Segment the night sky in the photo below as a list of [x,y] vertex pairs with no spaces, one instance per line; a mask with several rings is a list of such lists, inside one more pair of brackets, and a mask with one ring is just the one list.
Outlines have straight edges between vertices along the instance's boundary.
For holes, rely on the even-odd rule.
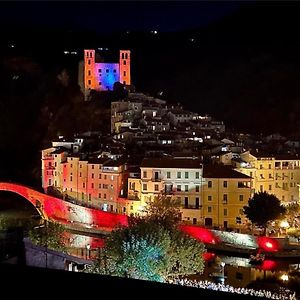
[[155,2],[131,2],[121,1],[103,2],[99,1],[85,2],[81,1],[51,2],[42,2],[2,2],[0,5],[0,25],[13,27],[24,26],[38,26],[57,27],[61,26],[70,28],[94,30],[100,32],[107,32],[129,30],[140,31],[147,30],[170,31],[182,30],[197,27],[206,26],[231,14],[237,10],[241,3],[235,2]]

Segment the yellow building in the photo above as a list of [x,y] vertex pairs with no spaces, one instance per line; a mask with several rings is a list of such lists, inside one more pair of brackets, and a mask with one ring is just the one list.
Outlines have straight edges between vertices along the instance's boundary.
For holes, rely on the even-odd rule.
[[[203,201],[202,212],[202,222],[205,226],[209,226],[227,228],[241,228],[245,222],[245,218],[243,214],[243,207],[248,204],[248,201],[251,197],[251,177],[248,176],[235,171],[231,168],[226,166],[216,164],[214,165],[210,165],[204,166],[202,191],[203,195],[202,197]],[[237,223],[239,219],[241,224]]]
[[279,155],[275,156],[247,151],[240,155],[240,159],[236,160],[232,160],[235,166],[235,170],[252,177],[253,179],[253,183],[252,187],[254,192],[266,192],[274,195],[285,204],[298,201],[299,199],[300,168],[300,160],[298,157],[290,155]]
[[251,178],[233,170],[229,167],[220,165],[203,166],[201,160],[197,159],[150,158],[144,159],[141,165],[141,178],[128,178],[128,198],[137,202],[139,208],[138,214],[142,212],[147,203],[160,193],[164,193],[181,202],[182,221],[186,223],[209,226],[238,228],[243,225],[237,224],[237,217],[241,219],[241,224],[245,221],[242,212],[243,208],[251,197]]

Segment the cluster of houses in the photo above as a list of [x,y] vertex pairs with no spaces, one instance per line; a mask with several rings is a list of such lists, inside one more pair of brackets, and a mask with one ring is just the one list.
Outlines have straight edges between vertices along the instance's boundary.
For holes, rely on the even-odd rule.
[[46,192],[55,192],[66,199],[82,205],[90,206],[106,211],[134,215],[144,213],[147,202],[162,194],[181,203],[182,222],[220,228],[240,228],[248,225],[242,209],[255,192],[265,191],[275,195],[285,204],[299,201],[300,161],[298,154],[300,143],[297,138],[288,139],[276,134],[264,137],[225,131],[225,124],[207,115],[203,116],[183,109],[179,104],[171,105],[162,100],[139,93],[129,93],[128,97],[121,101],[111,103],[111,134],[105,137],[98,132],[89,132],[71,137],[59,137],[49,148],[42,150],[42,185]]

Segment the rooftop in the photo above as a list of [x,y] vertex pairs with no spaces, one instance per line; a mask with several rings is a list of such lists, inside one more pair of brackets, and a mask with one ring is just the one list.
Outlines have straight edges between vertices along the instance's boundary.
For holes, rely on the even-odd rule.
[[251,177],[236,171],[231,168],[231,167],[218,164],[213,164],[215,165],[204,165],[203,172],[203,177],[206,178],[230,178],[247,179],[251,179]]

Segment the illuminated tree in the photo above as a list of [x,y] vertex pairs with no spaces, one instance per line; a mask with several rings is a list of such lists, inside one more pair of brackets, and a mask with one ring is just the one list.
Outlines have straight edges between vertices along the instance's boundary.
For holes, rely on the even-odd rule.
[[37,245],[41,246],[60,251],[66,251],[66,247],[65,240],[63,235],[64,229],[65,231],[64,226],[58,223],[45,221],[44,225],[33,227],[28,233],[29,237],[32,241],[34,243]]
[[128,277],[132,278],[164,282],[169,278],[173,278],[182,275],[186,275],[198,273],[202,273],[204,268],[204,263],[202,255],[205,251],[204,245],[200,242],[192,238],[177,230],[177,227],[180,221],[180,212],[178,203],[169,198],[164,195],[161,195],[152,201],[148,203],[146,216],[142,218],[131,218],[128,227],[124,228],[120,228],[112,232],[106,241],[106,245],[93,272]]
[[286,213],[286,209],[280,204],[280,200],[274,195],[264,192],[254,193],[253,199],[252,197],[248,202],[248,206],[244,206],[244,212],[246,216],[252,223],[262,227],[265,229],[265,235],[266,233],[266,229],[268,222],[273,221],[282,217]]

